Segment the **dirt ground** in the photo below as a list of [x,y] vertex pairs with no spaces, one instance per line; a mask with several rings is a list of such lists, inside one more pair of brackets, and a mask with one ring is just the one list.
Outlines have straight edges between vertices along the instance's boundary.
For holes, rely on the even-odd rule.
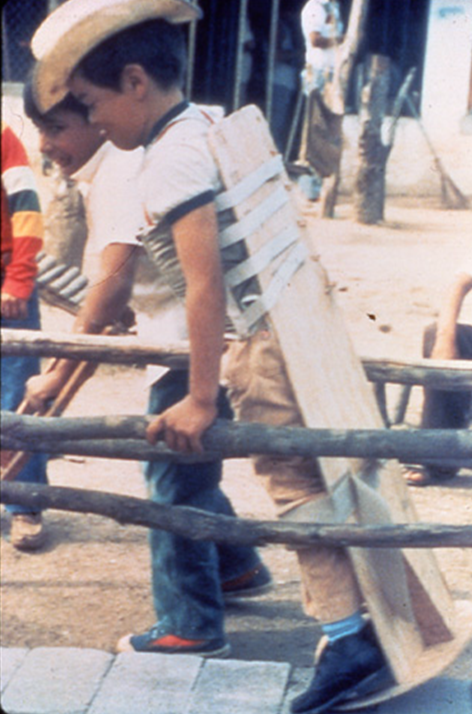
[[[142,631],[153,623],[146,530],[136,527],[124,527],[100,517],[49,511],[45,517],[48,539],[43,551],[29,555],[12,549],[8,541],[9,517],[1,511],[1,621],[3,646],[57,646],[90,647],[113,651],[117,639],[129,631]],[[433,200],[388,200],[385,223],[372,228],[352,223],[348,202],[338,207],[335,221],[318,221],[316,204],[304,204],[317,251],[333,282],[359,355],[414,358],[419,355],[422,330],[436,315],[445,282],[470,251],[472,213],[442,210]],[[235,659],[288,661],[297,666],[311,666],[315,644],[320,634],[318,625],[304,616],[299,601],[299,578],[294,555],[277,545],[265,548],[262,556],[272,571],[276,586],[273,592],[255,601],[228,608],[226,624]],[[146,384],[144,370],[104,366],[77,396],[67,415],[139,414],[146,408]],[[129,495],[145,496],[139,465],[133,463],[67,457],[51,460],[48,473],[52,484],[97,489]],[[472,523],[472,472],[464,471],[449,486],[410,490],[422,522]],[[223,486],[241,516],[268,519],[275,517],[272,506],[247,461],[226,461]],[[440,549],[435,552],[455,598],[472,600],[472,549]],[[43,327],[48,330],[67,329],[70,320],[51,308],[43,307]],[[470,678],[471,646],[450,671],[460,678]],[[417,424],[422,392],[414,390],[407,415],[407,422]],[[388,394],[391,409],[394,405],[399,391],[392,387]],[[472,320],[472,303],[465,316]]]

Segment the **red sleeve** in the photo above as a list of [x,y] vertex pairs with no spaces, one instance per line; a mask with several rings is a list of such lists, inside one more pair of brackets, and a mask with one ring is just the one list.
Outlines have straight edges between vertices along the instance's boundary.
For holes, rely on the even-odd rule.
[[1,236],[2,268],[4,272],[2,291],[26,300],[33,290],[37,271],[36,255],[42,247],[43,239],[43,225],[35,179],[29,164],[26,152],[21,142],[9,127],[2,127],[2,225]]

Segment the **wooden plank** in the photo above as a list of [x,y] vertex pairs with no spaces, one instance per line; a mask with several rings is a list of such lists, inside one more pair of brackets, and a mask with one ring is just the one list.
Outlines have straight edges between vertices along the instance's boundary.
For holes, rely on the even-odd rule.
[[[327,275],[318,259],[313,255],[292,277],[281,299],[270,312],[270,322],[282,348],[288,374],[306,426],[336,428],[382,428],[382,421],[376,403],[346,329]],[[454,639],[455,613],[453,602],[431,553],[416,553],[405,568],[405,554],[398,551],[382,552],[382,559],[374,551],[350,549],[355,570],[375,626],[398,682],[407,681],[418,658],[425,648],[423,627],[434,621],[441,624],[435,629],[440,641]],[[386,477],[386,471],[378,464],[352,459],[319,459],[328,492],[333,492],[342,479],[349,478],[357,505],[349,520],[367,524],[417,521],[416,514],[403,480],[398,471],[396,478]],[[277,152],[262,114],[254,107],[247,107],[212,127],[210,143],[226,187],[231,188]],[[281,229],[300,222],[291,204],[284,204],[246,243],[250,254],[256,252]],[[283,183],[290,193],[291,188],[286,175],[269,182],[242,204],[233,209],[237,220],[241,219]],[[275,264],[258,276],[263,292],[269,287]],[[429,594],[429,598],[421,597],[423,616],[419,622],[413,599],[420,592]],[[309,248],[309,242],[305,236],[301,238]],[[418,587],[410,588],[413,580]]]

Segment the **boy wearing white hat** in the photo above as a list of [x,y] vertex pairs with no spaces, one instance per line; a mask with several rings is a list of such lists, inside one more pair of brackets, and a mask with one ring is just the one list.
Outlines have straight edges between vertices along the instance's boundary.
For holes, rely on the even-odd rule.
[[[69,94],[57,105],[44,114],[39,111],[33,98],[34,83],[25,87],[25,111],[39,130],[41,151],[59,166],[64,174],[75,181],[84,198],[88,235],[86,250],[93,276],[87,295],[74,324],[74,332],[96,333],[122,316],[131,293],[135,266],[142,247],[136,236],[142,225],[143,217],[136,191],[137,172],[142,161],[142,149],[124,153],[106,140],[97,126],[88,122],[86,107]],[[224,637],[224,600],[253,597],[267,590],[271,583],[270,575],[254,548],[190,541],[159,530],[150,535],[154,575],[153,582],[154,605],[161,625],[174,634],[173,651],[192,651],[209,657],[229,653]],[[194,464],[148,463],[145,469],[152,499],[160,503],[195,505],[202,509],[227,515],[235,515],[230,502],[220,488],[222,466],[220,461]],[[157,377],[153,369],[148,413],[155,414],[182,398],[187,391],[187,371],[162,369]],[[59,393],[74,367],[74,360],[60,360],[55,369],[28,381],[28,400],[38,408]],[[219,418],[231,418],[231,413],[223,392],[219,394]],[[184,631],[189,641],[192,630],[199,633],[199,643],[178,643],[177,634]],[[180,331],[181,316],[174,309],[175,339],[186,338]],[[145,645],[154,651],[168,651],[168,641]]]

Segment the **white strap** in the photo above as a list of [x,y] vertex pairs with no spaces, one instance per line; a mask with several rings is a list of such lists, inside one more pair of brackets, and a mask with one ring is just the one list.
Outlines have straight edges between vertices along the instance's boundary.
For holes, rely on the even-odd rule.
[[277,154],[231,188],[218,195],[215,200],[217,211],[221,211],[233,208],[251,196],[268,181],[280,174],[284,168],[282,157]]
[[289,201],[289,196],[284,186],[280,185],[277,189],[249,213],[236,223],[223,230],[220,235],[220,244],[221,248],[225,248],[238,242],[245,239],[257,230],[264,222]]
[[298,239],[298,232],[295,226],[292,225],[280,232],[275,236],[258,251],[225,274],[225,282],[229,287],[233,287],[259,274],[278,256]]
[[269,312],[276,303],[280,295],[287,285],[294,274],[305,261],[308,254],[306,247],[301,243],[297,243],[287,258],[274,274],[273,278],[266,291],[243,312],[248,329],[255,325],[265,314]]

